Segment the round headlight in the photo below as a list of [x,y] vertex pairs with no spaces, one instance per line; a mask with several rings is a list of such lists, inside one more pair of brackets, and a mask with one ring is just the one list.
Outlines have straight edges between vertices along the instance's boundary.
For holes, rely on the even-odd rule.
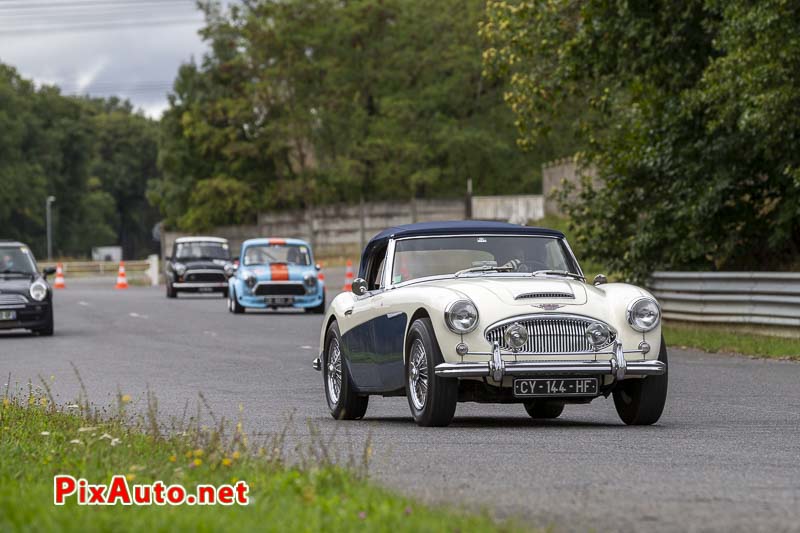
[[627,312],[627,319],[632,328],[641,332],[646,332],[655,328],[660,323],[660,309],[656,301],[650,298],[643,297],[633,301],[628,305]]
[[601,323],[594,322],[587,326],[585,332],[585,336],[588,342],[594,347],[599,347],[607,344],[610,336],[610,331],[608,327]]
[[478,311],[474,304],[468,300],[459,300],[450,304],[445,311],[445,321],[447,325],[453,332],[461,334],[468,333],[474,330],[477,325],[478,319]]
[[308,289],[313,289],[316,285],[317,281],[317,277],[314,274],[308,273],[304,276],[304,283]]
[[232,276],[235,272],[235,268],[233,264],[229,262],[226,262],[224,266],[224,271],[227,276]]
[[36,280],[30,287],[29,292],[31,297],[35,300],[41,302],[46,298],[48,289],[47,285],[41,281]]
[[251,271],[246,271],[243,276],[244,276],[244,280],[246,285],[250,288],[252,289],[256,284],[257,280],[255,274]]
[[526,328],[518,323],[514,323],[505,330],[504,337],[504,342],[506,346],[511,348],[515,352],[523,348],[527,343],[529,336]]
[[184,275],[187,269],[186,265],[179,263],[178,263],[174,265],[174,269],[176,273],[180,276]]

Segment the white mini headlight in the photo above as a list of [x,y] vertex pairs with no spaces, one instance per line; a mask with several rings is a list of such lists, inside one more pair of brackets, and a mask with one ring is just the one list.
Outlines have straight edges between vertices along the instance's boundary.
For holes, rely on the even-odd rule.
[[29,292],[33,299],[40,302],[46,298],[48,289],[47,285],[41,281],[36,280],[30,287]]
[[249,288],[253,288],[256,285],[257,279],[255,275],[252,271],[244,271],[243,276],[245,283]]
[[650,331],[660,324],[660,309],[656,301],[650,298],[642,297],[631,302],[627,308],[627,320],[631,327],[637,331],[644,332]]
[[469,300],[457,300],[449,305],[445,311],[445,321],[449,329],[456,333],[462,334],[472,332],[478,324],[478,312],[476,306]]
[[311,273],[307,273],[304,277],[304,284],[305,284],[307,288],[312,289],[316,286],[317,281],[317,277],[313,274]]
[[187,269],[186,265],[180,263],[176,263],[174,267],[175,272],[180,276],[184,275]]

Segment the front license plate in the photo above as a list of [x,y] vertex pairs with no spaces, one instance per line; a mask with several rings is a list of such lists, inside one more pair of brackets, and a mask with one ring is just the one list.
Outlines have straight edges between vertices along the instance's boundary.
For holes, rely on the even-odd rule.
[[598,394],[598,383],[597,378],[560,378],[556,379],[514,379],[514,395],[520,397],[563,396],[594,396]]
[[290,305],[294,303],[294,297],[265,297],[265,303],[271,305]]
[[210,287],[201,287],[197,290],[200,292],[213,292],[214,290],[214,288]]
[[0,311],[0,321],[9,321],[16,320],[16,311]]

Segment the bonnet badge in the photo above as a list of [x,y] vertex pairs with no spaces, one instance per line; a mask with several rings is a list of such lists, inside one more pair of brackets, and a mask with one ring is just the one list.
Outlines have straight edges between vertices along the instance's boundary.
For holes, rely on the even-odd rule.
[[536,305],[532,306],[535,307],[542,309],[546,311],[553,311],[558,309],[562,307],[564,307],[564,305],[553,303],[545,303]]

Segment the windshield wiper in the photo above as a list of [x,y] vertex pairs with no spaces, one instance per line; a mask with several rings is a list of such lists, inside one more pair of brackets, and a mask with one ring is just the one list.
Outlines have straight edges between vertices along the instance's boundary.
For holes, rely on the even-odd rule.
[[539,270],[530,274],[534,277],[538,275],[556,275],[566,277],[571,277],[578,280],[585,281],[585,277],[579,274],[571,272],[564,270]]
[[458,277],[466,273],[477,272],[487,272],[491,271],[506,272],[512,271],[514,267],[503,265],[504,266],[488,265],[482,265],[473,267],[461,270],[456,272],[454,277]]

